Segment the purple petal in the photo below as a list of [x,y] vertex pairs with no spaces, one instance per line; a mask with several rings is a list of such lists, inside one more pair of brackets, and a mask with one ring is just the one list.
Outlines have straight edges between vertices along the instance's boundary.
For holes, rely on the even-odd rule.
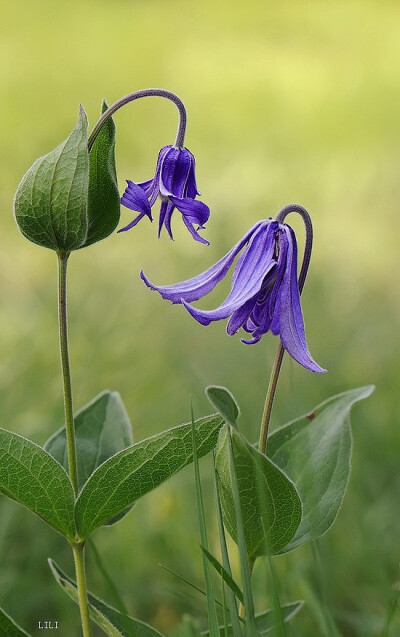
[[[126,226],[122,228],[117,231],[118,233],[126,231],[130,229],[136,225],[144,216],[147,216],[143,213],[140,213],[135,219]],[[152,221],[151,217],[150,218]]]
[[180,149],[172,148],[165,156],[161,166],[160,175],[160,193],[164,196],[168,196],[172,195],[183,198],[187,182],[191,164],[190,153],[185,149]]
[[169,300],[173,303],[181,303],[183,299],[187,301],[194,301],[199,299],[208,294],[227,273],[237,255],[257,230],[266,221],[262,221],[255,224],[233,248],[223,257],[219,261],[204,272],[192,278],[176,284],[167,286],[156,286],[149,281],[141,270],[140,276],[148,287],[160,293],[163,298]]
[[191,159],[190,168],[187,181],[187,185],[185,195],[186,196],[194,199],[197,195],[201,195],[197,187],[195,175],[195,160],[192,154]]
[[146,190],[146,194],[149,199],[150,206],[153,206],[160,192],[160,176],[162,164],[165,157],[172,147],[173,146],[169,145],[163,147],[159,152],[157,160],[155,175],[152,181],[151,187]]
[[279,332],[283,346],[288,352],[297,362],[311,371],[320,373],[326,371],[322,368],[314,361],[309,352],[306,341],[304,324],[300,302],[297,274],[297,247],[295,235],[293,231],[289,226],[285,225],[284,227],[288,242],[288,246],[286,264],[286,270],[278,292],[276,303],[276,311],[279,322]]
[[128,185],[121,199],[121,203],[126,207],[132,210],[142,213],[142,215],[147,215],[151,220],[151,208],[149,204],[148,200],[144,191],[139,185],[129,180],[126,181]]
[[135,182],[145,193],[147,198],[149,196],[149,192],[152,191],[154,183],[154,177],[153,179],[143,182]]
[[183,215],[189,223],[194,223],[201,227],[208,221],[210,213],[209,207],[202,202],[189,198],[179,198],[174,196],[170,196],[169,199]]
[[254,339],[248,340],[242,338],[241,341],[243,343],[247,345],[250,345],[258,343],[261,338],[261,336],[256,337],[252,338]]
[[279,229],[278,233],[279,249],[278,261],[276,267],[264,281],[262,288],[258,296],[257,303],[252,313],[251,317],[255,325],[252,336],[257,337],[262,335],[270,330],[275,335],[279,334],[279,323],[277,323],[277,313],[275,310],[276,300],[281,282],[285,273],[288,244],[286,233]]
[[235,311],[232,314],[226,328],[227,335],[234,335],[246,322],[249,316],[253,309],[257,299],[257,294],[252,298],[250,299]]
[[163,199],[161,204],[159,222],[159,228],[158,235],[160,238],[161,229],[164,224],[171,239],[173,238],[171,227],[171,219],[172,213],[174,209],[174,205],[167,199]]
[[236,264],[231,290],[228,296],[222,304],[214,310],[200,310],[191,306],[185,300],[183,303],[192,316],[202,324],[207,325],[212,321],[226,318],[243,305],[252,297],[259,292],[264,278],[270,269],[275,266],[274,253],[277,223],[269,221],[264,223],[252,234],[248,245]]
[[206,245],[210,245],[209,241],[207,240],[203,237],[196,231],[194,227],[188,220],[185,216],[183,216],[183,220],[186,226],[193,238],[197,241],[202,243]]

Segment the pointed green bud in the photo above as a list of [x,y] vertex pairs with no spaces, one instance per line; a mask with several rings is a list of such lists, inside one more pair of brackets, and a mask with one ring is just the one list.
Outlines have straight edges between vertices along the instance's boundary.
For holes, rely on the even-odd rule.
[[[115,126],[111,118],[106,121],[97,136],[90,153],[88,151],[88,124],[85,112],[81,105],[77,124],[69,137],[52,152],[36,160],[23,178],[17,190],[14,203],[14,211],[17,224],[23,235],[32,242],[59,252],[69,252],[88,246],[109,236],[115,229],[118,224],[120,215],[120,205],[115,163]],[[102,112],[108,109],[103,101]]]
[[59,252],[68,252],[80,248],[86,240],[88,229],[87,204],[89,176],[89,164],[87,146],[87,117],[81,105],[77,124],[69,137],[54,150],[36,160],[23,178],[17,190],[14,203],[14,209],[16,221],[23,235],[32,242]]

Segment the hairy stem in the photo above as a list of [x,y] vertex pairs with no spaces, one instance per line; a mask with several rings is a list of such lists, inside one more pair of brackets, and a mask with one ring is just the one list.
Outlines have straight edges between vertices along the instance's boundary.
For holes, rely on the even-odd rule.
[[[78,494],[78,480],[74,422],[73,412],[72,389],[69,360],[68,341],[67,306],[67,266],[69,253],[58,253],[58,307],[60,352],[63,386],[65,420],[69,474],[75,494]],[[84,544],[74,544],[72,547],[74,558],[83,636],[92,637],[87,596],[84,561]]]
[[[285,350],[281,344],[279,344],[271,374],[265,401],[260,430],[259,447],[260,452],[265,454],[266,450],[269,427],[274,399]],[[298,213],[302,218],[305,226],[306,236],[304,254],[298,282],[299,293],[301,294],[304,286],[310,262],[312,249],[313,237],[313,230],[310,216],[306,209],[298,204],[288,204],[281,209],[277,214],[275,218],[278,223],[283,224],[286,216],[292,212]]]
[[77,585],[80,611],[82,627],[83,637],[92,637],[88,603],[85,571],[84,552],[84,544],[76,544],[72,546],[74,558]]
[[178,96],[169,90],[153,88],[155,89],[142,89],[129,94],[119,99],[106,110],[96,124],[88,140],[88,150],[90,151],[98,134],[105,123],[115,112],[128,103],[144,97],[160,97],[168,99],[174,103],[178,109],[179,113],[179,122],[175,142],[175,146],[180,148],[183,147],[186,129],[187,118],[185,106]]

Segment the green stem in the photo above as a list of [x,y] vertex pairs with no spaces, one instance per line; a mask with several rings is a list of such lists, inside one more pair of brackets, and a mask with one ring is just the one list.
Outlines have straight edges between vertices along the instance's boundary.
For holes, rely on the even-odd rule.
[[[76,496],[78,493],[78,479],[74,423],[71,378],[69,361],[67,315],[67,266],[69,253],[60,253],[58,255],[58,307],[60,352],[63,386],[65,420],[69,475]],[[84,543],[72,545],[74,558],[83,637],[91,637],[92,633],[90,623],[86,584],[84,560]]]
[[116,111],[130,102],[146,97],[159,97],[168,99],[176,105],[179,113],[179,122],[175,142],[175,146],[179,148],[183,147],[186,129],[187,118],[184,104],[178,96],[172,92],[164,89],[151,88],[136,91],[121,98],[109,107],[102,115],[94,127],[88,139],[88,150],[90,151],[102,127],[108,119],[112,117]]
[[284,349],[280,343],[277,351],[273,367],[271,374],[265,402],[261,425],[259,444],[259,449],[261,453],[265,454],[266,449],[269,426],[273,404],[284,353]]
[[67,265],[69,253],[58,253],[58,301],[59,333],[60,351],[63,385],[66,435],[67,443],[69,475],[76,495],[78,492],[78,486],[75,435],[72,396],[72,390],[68,346],[67,309]]
[[72,546],[75,565],[75,569],[78,593],[79,605],[81,618],[83,637],[92,637],[87,594],[84,555],[84,544],[76,544]]

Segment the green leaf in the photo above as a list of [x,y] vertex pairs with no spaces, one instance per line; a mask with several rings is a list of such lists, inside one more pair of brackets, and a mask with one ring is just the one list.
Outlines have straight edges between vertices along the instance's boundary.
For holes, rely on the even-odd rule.
[[14,204],[14,209],[16,221],[23,235],[32,242],[54,250],[67,252],[80,248],[86,239],[88,227],[87,205],[89,169],[87,143],[87,118],[82,105],[79,111],[78,123],[69,137],[50,153],[38,159],[26,173],[17,189]]
[[231,576],[214,556],[205,548],[201,546],[203,552],[218,574],[219,574],[230,589],[235,595],[242,604],[244,603],[243,594],[239,587],[236,583]]
[[[103,391],[75,414],[75,426],[78,470],[78,485],[80,489],[97,467],[113,455],[133,444],[132,429],[128,415],[118,392]],[[65,425],[45,443],[44,448],[50,454],[68,471],[68,460]],[[123,518],[132,507],[128,508],[107,522],[106,525],[111,525]]]
[[[261,636],[271,632],[274,628],[274,611],[271,609],[255,615],[257,630]],[[282,605],[281,609],[285,622],[289,621],[301,608],[304,604],[303,600]],[[227,636],[229,637],[233,637],[234,634],[231,625],[229,625]],[[220,633],[221,637],[225,637],[226,634],[225,627],[220,626]],[[205,637],[210,634],[208,630],[201,633],[201,637]]]
[[9,615],[6,614],[4,610],[0,606],[0,635],[7,637],[30,637],[30,635],[16,624]]
[[[130,421],[120,396],[118,392],[103,391],[75,414],[75,429],[78,469],[78,483],[80,489],[95,470],[106,460],[116,453],[133,444],[132,430]],[[48,439],[43,448],[56,459],[64,468],[68,471],[68,461],[65,425]]]
[[75,535],[74,508],[74,495],[72,485],[68,476],[63,468],[46,452],[33,442],[14,433],[0,429],[0,490],[3,494],[27,507],[38,515],[51,526],[72,541]]
[[[105,238],[113,232],[119,223],[120,215],[120,200],[115,162],[115,124],[111,117],[102,127],[89,153],[89,179],[88,202],[88,234],[83,247],[88,246]],[[107,110],[107,104],[103,100],[101,114]]]
[[[295,486],[277,466],[252,446],[233,428],[231,432],[234,460],[239,490],[246,543],[249,557],[254,560],[257,556],[278,553],[293,537],[300,523],[301,517],[301,502]],[[223,427],[217,444],[216,465],[220,498],[226,527],[233,538],[237,543],[237,532],[232,485],[232,476],[230,464],[229,437],[228,428]]]
[[[154,489],[191,462],[193,455],[191,422],[171,429],[144,440],[118,453],[106,461],[94,472],[82,489],[76,504],[76,519],[80,535],[85,538],[97,528],[132,504],[141,497]],[[222,420],[219,415],[211,415],[195,421],[197,447],[199,458],[209,452],[215,445]]]
[[[89,592],[88,594],[89,612],[91,619],[97,623],[110,637],[163,637],[161,633],[145,623],[126,615],[109,606]],[[76,604],[79,604],[76,584],[74,580],[70,578],[49,558],[48,562],[54,577],[59,585]]]
[[373,392],[374,386],[368,386],[345,392],[329,399],[317,407],[310,413],[291,422],[272,433],[268,440],[267,454],[295,483],[303,502],[303,515],[302,520],[293,538],[280,552],[286,552],[311,539],[319,537],[329,529],[335,519],[343,499],[349,478],[352,442],[349,413],[353,404],[369,396]]
[[206,388],[206,394],[209,400],[222,416],[226,422],[236,427],[236,421],[239,415],[239,408],[232,394],[225,387],[219,386],[210,386]]

